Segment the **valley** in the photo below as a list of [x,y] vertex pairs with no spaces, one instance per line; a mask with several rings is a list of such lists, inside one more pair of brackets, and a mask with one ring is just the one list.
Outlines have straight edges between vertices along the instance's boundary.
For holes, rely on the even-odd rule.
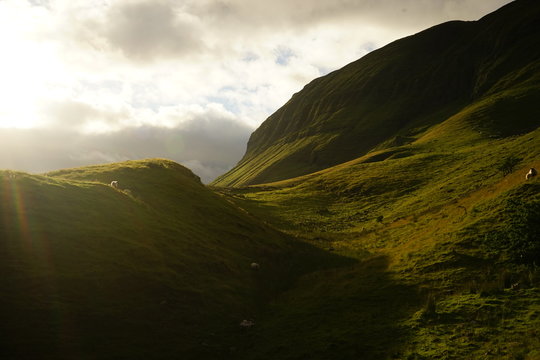
[[38,175],[0,169],[0,357],[4,359],[449,359],[540,359],[540,178],[525,179],[530,168],[540,169],[540,4],[529,0],[517,0],[475,22],[450,21],[394,42],[306,85],[254,132],[238,165],[206,186],[190,169],[170,160],[156,158],[65,169]]

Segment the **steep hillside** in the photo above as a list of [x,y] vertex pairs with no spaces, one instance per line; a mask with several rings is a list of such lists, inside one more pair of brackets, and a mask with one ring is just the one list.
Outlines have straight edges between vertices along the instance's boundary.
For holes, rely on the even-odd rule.
[[[262,316],[242,359],[266,359],[275,354],[288,359],[538,359],[540,350],[540,179],[524,180],[529,167],[540,168],[540,33],[540,6],[537,2],[522,0],[510,4],[474,23],[449,22],[396,42],[306,86],[270,118],[251,137],[247,153],[238,166],[214,182],[216,188],[247,211],[284,231],[328,251],[359,260],[352,266],[314,272],[300,277],[295,286],[279,296]],[[287,331],[282,324],[294,324]]]
[[411,143],[425,134],[428,129],[474,108],[481,108],[480,116],[470,118],[469,126],[481,130],[485,138],[515,135],[535,129],[540,123],[540,111],[535,105],[540,99],[540,3],[529,0],[518,0],[475,22],[453,21],[439,25],[412,36],[399,40],[371,53],[339,70],[313,81],[265,121],[251,136],[245,156],[234,169],[214,181],[215,186],[239,186],[271,182],[306,174],[357,158],[372,151]]
[[[349,162],[311,174],[279,182],[241,188],[219,189],[241,207],[281,229],[330,252],[357,259],[358,263],[348,267],[314,272],[300,278],[294,287],[278,297],[261,317],[247,350],[243,354],[245,359],[266,359],[277,353],[283,359],[538,359],[540,352],[540,179],[524,180],[530,167],[540,168],[540,128],[522,135],[486,140],[468,125],[470,117],[462,116],[435,127],[415,143],[374,152]],[[478,113],[469,108],[471,116]]]
[[[297,241],[272,229],[207,189],[191,171],[171,161],[156,159],[57,171],[41,176],[9,171],[0,171],[0,319],[0,357],[4,359],[122,359],[229,358],[231,349],[241,345],[240,321],[257,317],[263,306],[279,292],[287,288],[301,274],[321,266],[335,266],[343,261]],[[259,272],[249,268],[252,261],[260,263]],[[119,190],[108,185],[113,180],[119,181]]]

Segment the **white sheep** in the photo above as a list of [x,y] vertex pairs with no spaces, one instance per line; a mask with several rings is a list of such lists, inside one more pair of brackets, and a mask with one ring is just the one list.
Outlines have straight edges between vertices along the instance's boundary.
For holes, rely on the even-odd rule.
[[241,328],[248,329],[254,326],[255,324],[256,323],[252,320],[242,320],[239,325],[240,325]]
[[527,180],[531,179],[537,175],[537,170],[533,168],[530,168],[529,172],[526,175],[526,180]]
[[118,181],[112,181],[110,184],[110,186],[116,189],[118,189]]
[[252,270],[258,270],[260,269],[260,265],[258,263],[254,262],[250,264],[250,266]]

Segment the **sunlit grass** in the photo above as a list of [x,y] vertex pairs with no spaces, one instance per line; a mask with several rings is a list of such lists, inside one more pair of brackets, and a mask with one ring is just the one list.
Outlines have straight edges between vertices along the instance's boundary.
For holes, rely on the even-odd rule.
[[[356,280],[383,276],[389,279],[378,283],[386,290],[384,297],[395,297],[395,290],[389,283],[410,287],[402,308],[384,304],[384,300],[379,300],[381,306],[403,311],[398,320],[402,332],[394,335],[397,343],[410,344],[393,350],[398,358],[410,356],[443,357],[481,356],[488,353],[492,356],[511,356],[515,353],[533,354],[540,345],[534,331],[540,325],[537,313],[537,292],[539,271],[530,262],[522,269],[519,264],[508,262],[508,256],[497,247],[490,252],[474,239],[482,239],[485,234],[509,222],[503,215],[507,210],[507,199],[511,198],[526,204],[535,202],[538,196],[537,179],[526,183],[525,175],[529,167],[540,168],[540,132],[536,130],[525,135],[478,141],[475,129],[467,128],[471,136],[457,137],[466,127],[446,128],[444,136],[434,127],[435,136],[428,135],[417,142],[390,150],[391,154],[407,154],[403,156],[384,155],[387,150],[372,153],[353,161],[309,175],[279,182],[237,189],[220,190],[247,211],[267,220],[279,229],[302,238],[320,248],[364,261],[379,256],[387,257],[387,266],[379,275],[362,269],[337,270],[330,275],[316,272],[305,279],[305,286],[297,286],[279,301],[277,313],[285,319],[296,316],[302,319],[312,318],[319,312],[331,312],[337,319],[353,310],[357,301],[367,305],[372,298],[366,292],[357,299],[354,284],[347,284],[347,275]],[[343,327],[332,327],[341,336],[333,337],[325,319],[313,326],[313,331],[303,330],[302,336],[321,337],[316,342],[320,353],[330,353],[329,343],[342,350],[346,359],[359,351],[362,341],[373,342],[347,321],[339,320]],[[498,167],[508,155],[522,159],[511,174],[505,176]],[[359,320],[363,327],[375,331],[380,325],[388,334],[394,331],[390,325],[382,325],[391,318],[380,315],[374,324]],[[318,353],[297,337],[290,341],[305,344],[294,348],[297,355],[317,358]],[[332,294],[338,290],[325,288],[317,296],[311,292],[329,280],[336,287],[344,287],[332,301]],[[429,299],[433,299],[432,316],[427,318],[422,314]],[[377,351],[384,353],[381,346],[370,349],[366,358],[377,358]],[[262,330],[261,338],[275,332],[274,325]],[[520,283],[524,290],[511,290],[510,285]],[[503,284],[497,279],[505,273],[508,280]],[[301,315],[294,315],[298,307],[306,311]],[[287,339],[281,339],[283,346],[292,349],[292,344],[286,345]],[[272,323],[280,324],[279,318],[273,318]]]
[[[10,334],[1,340],[3,354],[20,358],[78,356],[93,354],[100,358],[117,358],[138,357],[141,351],[149,358],[168,358],[177,356],[215,358],[235,346],[241,336],[238,324],[245,318],[257,318],[261,308],[279,292],[289,287],[299,275],[315,268],[336,266],[345,261],[296,241],[241,211],[220,196],[211,192],[187,169],[171,161],[155,159],[56,171],[41,176],[0,170],[0,283],[3,290],[0,306],[8,314],[2,318],[2,329],[10,328]],[[255,260],[262,268],[255,273],[249,266]],[[119,190],[109,185],[112,180],[119,181]]]

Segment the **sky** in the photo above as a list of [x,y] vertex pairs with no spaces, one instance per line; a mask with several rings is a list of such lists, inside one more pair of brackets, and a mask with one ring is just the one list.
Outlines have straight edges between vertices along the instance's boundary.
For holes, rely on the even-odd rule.
[[207,183],[233,167],[242,158],[250,134],[269,116],[312,80],[339,68],[392,41],[449,20],[475,20],[509,2],[505,0],[59,0],[0,0],[0,168],[39,173],[62,168],[156,157],[167,158],[187,166]]

